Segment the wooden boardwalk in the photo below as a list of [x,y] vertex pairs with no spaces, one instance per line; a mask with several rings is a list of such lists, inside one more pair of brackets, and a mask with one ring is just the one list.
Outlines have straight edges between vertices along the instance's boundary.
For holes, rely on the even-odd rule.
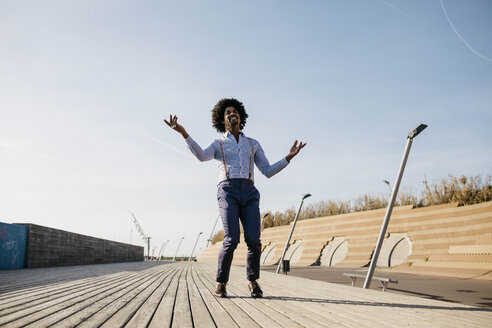
[[264,299],[252,299],[249,295],[245,278],[244,268],[235,266],[231,270],[231,280],[228,286],[229,299],[217,299],[212,295],[215,285],[215,264],[201,263],[173,263],[148,266],[143,270],[127,270],[99,275],[83,274],[80,270],[78,279],[74,273],[57,278],[57,270],[62,272],[64,268],[53,268],[48,271],[37,270],[0,272],[0,327],[197,327],[399,327],[492,327],[492,311],[487,309],[364,289],[288,276],[263,272],[260,282],[265,294]]

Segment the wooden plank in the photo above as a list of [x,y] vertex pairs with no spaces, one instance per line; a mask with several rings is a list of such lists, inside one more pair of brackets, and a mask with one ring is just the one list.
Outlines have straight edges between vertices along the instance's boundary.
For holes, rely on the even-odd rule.
[[127,324],[125,327],[147,327],[150,322],[155,311],[162,298],[166,293],[170,286],[171,281],[176,276],[177,268],[164,277],[166,278],[161,284],[155,291],[142,305]]
[[13,315],[15,318],[15,325],[27,325],[33,323],[36,325],[37,322],[54,314],[59,311],[69,308],[74,305],[86,302],[87,299],[94,297],[99,297],[108,291],[122,284],[119,281],[103,288],[96,286],[89,288],[84,292],[79,292],[52,300],[41,305],[39,305],[5,316],[6,320],[11,320]]
[[[367,317],[359,312],[352,311],[353,305],[349,302],[345,302],[346,296],[339,299],[328,299],[324,297],[316,296],[305,292],[307,290],[292,290],[289,286],[289,291],[282,290],[282,296],[272,296],[267,298],[273,301],[268,303],[267,305],[276,307],[281,306],[290,305],[291,309],[289,313],[292,317],[296,317],[300,313],[312,320],[315,320],[318,324],[331,326],[338,325],[353,327],[392,327],[382,322],[374,322],[371,317]],[[265,287],[276,289],[279,287],[264,282]],[[337,304],[336,310],[331,305]]]
[[[230,283],[227,286],[227,292],[230,300],[234,303],[240,308],[261,327],[282,327],[279,323],[261,311],[257,310],[259,309],[253,305],[254,299],[252,299],[248,291],[247,282],[244,278],[240,279],[244,282],[243,287],[243,291],[238,288],[234,288]],[[210,285],[215,284],[215,279],[211,279],[213,276],[213,271],[206,269],[210,269],[209,267],[207,268],[201,267],[201,272]],[[233,279],[238,278],[230,276]]]
[[20,305],[13,308],[7,309],[4,311],[9,311],[16,310],[0,317],[0,324],[4,324],[16,320],[20,320],[23,324],[27,324],[48,315],[60,307],[66,307],[66,304],[72,300],[76,300],[81,297],[89,297],[100,292],[98,284],[94,287],[90,287],[74,292],[63,293],[60,297],[59,295],[44,302],[35,301],[33,305],[26,303]]
[[[381,308],[383,305],[385,309],[385,313],[394,311],[406,313],[405,315],[397,315],[395,318],[401,317],[405,322],[410,321],[414,314],[407,314],[413,309],[412,304],[389,303],[387,298],[379,296],[382,300],[381,302],[374,302],[374,293],[379,294],[384,294],[377,291],[372,291],[357,289],[355,293],[349,292],[346,289],[351,287],[344,286],[338,286],[343,288],[338,294],[338,298],[331,299],[327,299],[325,295],[330,295],[330,298],[336,297],[337,293],[333,293],[333,289],[341,289],[337,286],[332,284],[320,284],[317,282],[311,282],[301,279],[292,277],[280,276],[274,280],[284,280],[283,278],[294,281],[288,282],[289,290],[296,291],[296,286],[301,286],[300,291],[294,295],[302,302],[304,297],[309,295],[309,287],[312,283],[314,289],[318,294],[321,286],[329,285],[329,289],[324,293],[319,294],[318,299],[313,298],[312,301],[306,298],[307,304],[314,309],[317,306],[316,301],[326,302],[321,304],[327,309],[333,308],[333,304],[340,308],[344,306],[350,308],[352,311],[341,311],[348,315],[346,322],[350,322],[350,318],[359,317],[361,321],[382,320],[381,316],[376,314],[373,309]],[[439,306],[435,308],[444,308],[455,306],[442,302],[438,302]],[[371,326],[382,326],[386,325],[390,322],[386,320]],[[359,295],[364,295],[368,292],[371,296],[364,300],[360,299]],[[319,316],[327,311],[319,308]],[[336,317],[341,312],[334,312],[332,316]],[[415,305],[415,309],[419,310],[421,305]],[[263,275],[263,284],[265,284],[265,275]],[[398,298],[395,294],[389,298]],[[419,301],[421,300],[412,298],[413,301]],[[357,306],[356,311],[354,311],[354,306]],[[273,276],[270,272],[267,276]],[[441,318],[438,320],[444,320],[447,318]],[[429,320],[430,325],[433,320]],[[431,311],[426,312],[431,314]]]
[[[228,284],[227,288],[229,299],[222,299],[222,300],[231,302],[225,302],[226,304],[232,302],[237,305],[237,307],[241,309],[243,313],[239,313],[241,318],[248,318],[254,321],[258,326],[263,327],[282,327],[279,323],[274,320],[266,315],[262,312],[257,310],[251,303],[246,301],[246,299],[251,299],[251,296],[246,294],[241,295],[237,294],[235,289],[231,288],[230,284]],[[213,273],[209,270],[204,267],[200,267],[200,274],[206,280],[208,284],[214,286],[215,284],[215,279],[212,279]],[[246,283],[244,287],[248,288],[247,287]],[[246,323],[249,325],[252,323]]]
[[[67,285],[72,285],[70,286],[75,287],[89,283],[95,283],[106,280],[112,277],[98,277],[86,279],[78,279],[72,282],[61,282],[54,280],[49,280],[48,285],[39,286],[38,284],[44,284],[43,280],[42,282],[37,281],[32,283],[29,282],[22,284],[17,285],[15,286],[23,289],[10,292],[3,293],[0,297],[0,306],[7,303],[27,297],[30,297],[57,290],[64,290]],[[115,278],[125,276],[121,273],[115,275]],[[130,273],[125,274],[130,276]],[[5,278],[0,276],[3,280]]]
[[[287,317],[287,321],[291,321],[293,326],[299,325],[307,327],[325,327],[325,322],[320,322],[315,319],[305,315],[295,305],[289,304],[285,302],[279,303],[272,303],[273,298],[267,296],[266,298],[253,300],[255,302],[260,303],[264,306],[268,307],[273,310],[286,317]],[[233,282],[239,277],[236,275],[231,275],[230,283],[229,284],[229,288],[237,283]],[[201,272],[210,274],[209,268],[200,267]],[[244,299],[250,299],[250,296],[244,296]],[[237,286],[234,291],[238,290]],[[290,328],[290,325],[285,326]],[[242,276],[240,280],[243,280]]]
[[[84,308],[72,313],[57,323],[58,326],[72,327],[82,323],[97,313],[104,310],[108,306],[134,289],[140,285],[138,283],[131,283],[126,286],[113,293],[109,293],[105,295],[98,300],[93,301],[93,303],[85,308]],[[145,283],[148,279],[143,275],[139,281],[140,284]],[[167,271],[171,274],[177,269],[175,268],[168,268]]]
[[148,270],[162,266],[164,262],[132,262],[128,263],[122,263],[61,267],[48,268],[28,269],[12,271],[0,271],[0,300],[9,299],[16,295],[31,294],[56,287],[61,286],[65,283],[75,284],[76,283],[83,283],[87,281],[95,281],[99,279],[107,279],[125,274],[128,275],[133,274],[137,271]]
[[194,327],[201,328],[205,328],[216,327],[216,326],[206,305],[204,300],[201,295],[195,282],[192,275],[193,267],[187,271],[186,279],[188,288],[189,299],[193,318]]
[[[297,311],[322,319],[329,320],[331,326],[335,324],[342,325],[347,325],[351,327],[393,327],[393,325],[379,315],[375,315],[374,311],[366,311],[368,302],[360,301],[353,302],[346,297],[350,294],[345,291],[344,294],[331,292],[326,294],[317,292],[318,289],[312,290],[310,285],[311,281],[307,281],[303,278],[300,283],[291,282],[288,289],[283,290],[281,299],[297,307]],[[263,279],[263,284],[267,287],[274,289],[278,289],[279,285],[269,283],[268,279]],[[284,281],[284,276],[278,278]],[[354,307],[357,307],[357,311],[354,311]],[[279,299],[274,296],[273,299]],[[297,312],[293,310],[294,315]]]
[[[283,276],[279,278],[264,274],[264,280],[271,281],[271,279],[280,280],[294,280],[289,283],[289,290],[286,292],[296,295],[301,301],[305,299],[309,301],[309,305],[314,311],[318,306],[320,313],[323,309],[328,310],[334,303],[338,307],[352,307],[358,304],[359,300],[352,302],[350,298],[352,291],[348,290],[351,287],[328,284],[329,290],[324,292],[320,291],[321,284],[303,279],[296,279],[293,277],[289,277]],[[353,324],[357,324],[359,320],[368,321],[372,320],[371,315],[364,316],[364,311],[362,311],[363,316],[360,316],[360,311],[350,311],[348,315],[343,313],[343,311],[339,311],[336,313],[331,313],[330,316],[342,316],[342,320]],[[369,298],[360,300],[360,305],[365,305],[369,300]],[[385,322],[375,322],[374,324],[381,326],[385,326]],[[356,290],[355,294],[365,293],[365,290]],[[370,291],[376,293],[383,294],[377,291]],[[361,319],[357,319],[358,315]]]
[[[246,302],[250,304],[256,313],[253,313],[253,315],[256,319],[258,317],[257,313],[262,313],[275,322],[275,326],[286,327],[291,328],[298,327],[296,328],[305,327],[317,327],[316,323],[311,320],[308,320],[301,324],[294,319],[289,316],[289,311],[286,309],[280,309],[277,307],[273,308],[267,305],[268,299],[252,299],[249,293],[244,289],[239,289],[235,287],[231,284],[228,288],[230,294],[242,299]],[[257,320],[262,327],[270,327],[270,323]]]
[[33,326],[37,327],[44,326],[50,326],[55,324],[68,326],[70,321],[70,326],[84,321],[83,314],[87,317],[101,309],[103,304],[108,304],[108,300],[114,300],[124,295],[128,292],[136,287],[139,283],[143,283],[149,279],[155,278],[166,277],[172,273],[173,269],[163,268],[163,270],[156,272],[150,272],[139,276],[135,276],[133,279],[122,284],[118,284],[113,288],[96,297],[87,298],[81,302],[56,312],[49,316],[33,323]]
[[117,283],[127,280],[129,275],[126,275],[121,277],[116,277],[108,280],[102,279],[94,281],[87,281],[82,284],[64,284],[61,288],[57,288],[52,290],[48,289],[41,294],[35,294],[32,296],[28,293],[15,297],[10,300],[4,300],[4,304],[0,305],[0,316],[4,316],[11,313],[18,312],[24,309],[33,307],[37,305],[42,305],[49,301],[53,300],[82,291],[87,291],[94,288],[105,286],[113,283]]
[[[388,325],[392,326],[392,322],[403,322],[406,324],[412,324],[416,315],[418,315],[420,324],[426,322],[431,326],[436,326],[436,321],[446,327],[461,327],[461,324],[469,324],[468,319],[463,323],[463,316],[458,316],[452,317],[449,310],[461,308],[462,310],[466,310],[467,306],[406,296],[397,294],[383,293],[373,290],[358,289],[355,293],[347,292],[347,286],[306,282],[303,286],[301,293],[313,293],[321,296],[337,294],[332,292],[338,288],[338,301],[326,303],[328,309],[330,304],[341,304],[346,303],[352,310],[347,312],[352,318],[357,317],[366,322],[374,321],[373,326],[381,326]],[[383,307],[386,314],[390,313],[393,320],[390,322],[374,310]],[[293,277],[289,277],[289,280],[294,280],[289,285],[293,286],[294,291],[299,284],[296,280],[303,282],[306,280]],[[478,317],[482,314],[475,312],[472,307],[465,317]],[[442,314],[436,314],[436,311],[442,311]],[[455,313],[462,314],[460,310]],[[354,310],[354,305],[359,307]],[[341,314],[338,312],[333,314],[336,315]],[[490,312],[488,317],[491,318]],[[340,302],[345,299],[346,301]]]
[[155,280],[154,280],[133,297],[127,300],[125,304],[121,307],[107,320],[99,327],[121,327],[126,325],[132,317],[138,310],[145,301],[151,296],[160,285],[166,281],[167,275],[159,274]]
[[[233,319],[239,327],[261,327],[255,320],[255,319],[250,316],[238,305],[233,301],[234,297],[229,297],[227,298],[216,298],[216,299],[224,309]],[[216,284],[215,279],[212,279],[213,275],[206,275],[201,266],[197,272],[197,276],[201,281],[204,286],[208,289],[211,294],[214,292]]]
[[217,327],[229,327],[233,328],[239,326],[218,300],[207,287],[198,275],[197,270],[197,266],[192,268],[192,277],[194,282],[198,289],[198,290],[206,305],[208,310],[212,317]]
[[122,308],[126,306],[129,302],[143,292],[159,278],[155,276],[150,277],[152,278],[148,278],[143,282],[138,285],[136,285],[126,293],[115,299],[104,307],[92,315],[79,325],[78,327],[90,327],[99,326],[103,324]]
[[[6,321],[12,313],[0,317],[4,325],[9,327],[28,326],[36,327],[59,326],[75,326],[88,327],[99,326],[158,327],[165,326],[186,327],[379,327],[407,326],[412,327],[485,327],[492,321],[492,311],[409,296],[363,289],[264,272],[260,281],[266,296],[261,299],[251,299],[244,276],[244,267],[232,267],[227,299],[215,298],[212,294],[215,288],[215,264],[189,263],[175,263],[159,267],[151,268],[131,274],[125,273],[107,275],[107,285],[102,284],[104,276],[85,280],[83,286],[79,280],[46,288],[40,287],[44,292],[40,293],[35,289],[30,290],[35,296],[26,295],[23,303],[18,292],[12,295],[14,307],[21,306],[18,316],[12,316]],[[62,286],[69,288],[76,286],[75,293],[60,293]],[[44,305],[38,302],[45,296],[50,299]],[[99,284],[90,285],[90,281],[98,281]]]
[[176,327],[180,328],[193,327],[193,320],[191,315],[191,311],[190,304],[188,296],[188,288],[186,280],[186,275],[190,267],[187,264],[184,269],[179,278],[178,284],[178,288],[175,301],[173,314],[172,327]]
[[173,276],[168,288],[163,296],[160,301],[149,325],[149,328],[152,328],[166,326],[170,326],[173,316],[174,305],[177,291],[179,278],[182,273],[183,267],[180,266],[178,272]]

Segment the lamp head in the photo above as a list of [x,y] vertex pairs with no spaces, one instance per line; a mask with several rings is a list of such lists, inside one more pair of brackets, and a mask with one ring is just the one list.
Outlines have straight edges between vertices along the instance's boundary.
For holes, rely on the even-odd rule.
[[415,137],[427,127],[427,125],[423,124],[421,124],[418,126],[408,134],[408,138],[413,139]]
[[308,194],[303,195],[302,200],[303,200],[311,196],[312,195],[308,193]]

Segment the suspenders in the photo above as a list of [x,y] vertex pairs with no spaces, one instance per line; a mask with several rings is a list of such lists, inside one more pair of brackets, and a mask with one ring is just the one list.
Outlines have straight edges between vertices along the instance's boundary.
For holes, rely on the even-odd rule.
[[[218,139],[220,146],[221,151],[223,160],[223,165],[225,170],[226,178],[229,179],[230,179],[228,170],[227,165],[225,154],[223,147],[222,140]],[[252,173],[254,160],[254,147],[252,142],[250,138],[247,138],[250,143],[251,147],[251,158],[249,172],[249,180],[251,180]]]
[[222,141],[219,138],[218,142],[219,141],[220,146],[223,159],[223,164],[225,171],[226,177],[229,181],[229,174],[226,162],[225,153],[223,147]]

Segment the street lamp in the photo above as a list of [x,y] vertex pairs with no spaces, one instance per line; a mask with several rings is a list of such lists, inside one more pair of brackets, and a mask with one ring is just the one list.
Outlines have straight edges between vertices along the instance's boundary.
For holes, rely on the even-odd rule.
[[168,239],[166,242],[162,244],[161,248],[158,254],[158,258],[160,261],[161,256],[162,256],[167,245],[169,241]]
[[401,180],[403,175],[404,169],[408,158],[411,146],[414,138],[428,126],[424,124],[421,124],[418,126],[408,134],[407,139],[406,145],[402,159],[397,177],[395,181],[391,195],[390,201],[388,205],[384,220],[380,232],[377,242],[376,247],[371,260],[370,265],[363,288],[368,289],[370,285],[374,272],[384,238],[396,198]]
[[292,225],[284,250],[280,260],[277,268],[276,273],[279,273],[280,269],[280,267],[282,264],[292,236],[295,226],[301,210],[303,203],[305,199],[311,196],[311,194],[304,194],[302,198],[299,207],[298,211]]
[[218,215],[213,228],[210,235],[209,240],[208,238],[206,248],[208,248],[209,244],[210,243],[214,232],[219,218],[221,216],[219,215]]
[[200,236],[203,232],[201,232],[199,233],[194,246],[189,258],[188,261],[191,261],[191,259],[197,244]]
[[390,188],[390,192],[392,192],[392,190],[390,186],[390,182],[386,180],[382,180],[386,185],[387,183],[389,190]]
[[182,242],[182,241],[185,237],[183,236],[180,241],[178,245],[178,247],[176,251],[175,255],[172,261],[175,261],[176,257],[178,253],[178,251]]

